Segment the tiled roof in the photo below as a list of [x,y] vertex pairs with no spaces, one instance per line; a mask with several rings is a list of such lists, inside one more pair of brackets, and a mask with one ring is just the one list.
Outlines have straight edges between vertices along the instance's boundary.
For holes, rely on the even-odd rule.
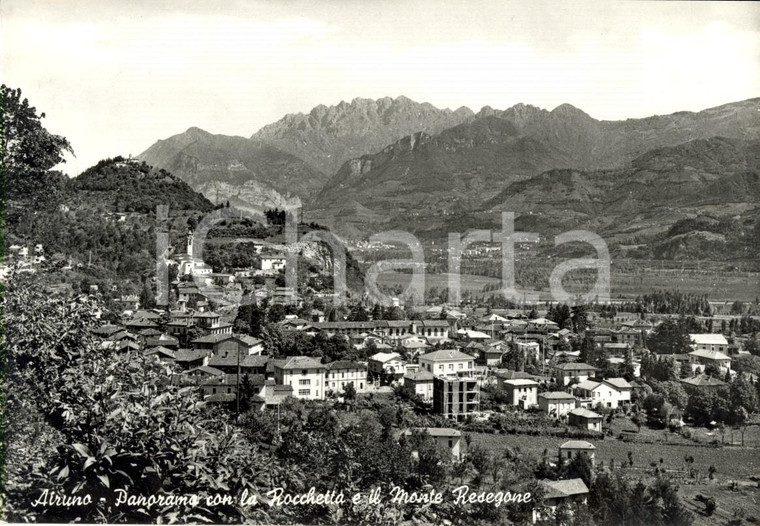
[[720,345],[727,346],[728,342],[725,337],[721,334],[689,334],[690,339],[695,343],[701,345]]
[[365,370],[367,369],[366,365],[346,360],[339,360],[341,361],[336,361],[326,364],[327,369],[332,370],[345,370],[352,369]]
[[405,430],[403,434],[411,435],[413,431],[423,431],[433,437],[461,437],[461,431],[451,428],[446,428],[428,427],[426,428],[414,428],[414,430],[410,429]]
[[541,485],[545,488],[544,498],[546,499],[568,497],[578,495],[588,494],[589,490],[581,478],[552,481],[547,480],[541,481]]
[[327,367],[317,359],[305,356],[292,356],[282,360],[274,360],[275,367],[287,370],[308,369],[324,369]]
[[596,368],[587,364],[580,362],[574,363],[566,363],[555,366],[559,370],[567,371],[584,370],[596,370]]
[[598,382],[590,380],[586,380],[579,383],[574,386],[574,388],[588,391],[592,391],[601,385],[601,382]]
[[721,386],[726,385],[723,381],[704,374],[701,374],[694,377],[682,379],[680,381],[685,384],[696,387],[717,387]]
[[179,362],[187,362],[199,360],[203,358],[209,354],[209,350],[182,349],[178,349],[180,350],[175,351],[175,360]]
[[223,333],[221,334],[207,335],[195,339],[190,343],[217,343],[229,339],[233,337],[233,335],[229,333]]
[[722,352],[716,351],[700,350],[696,350],[689,353],[688,354],[695,357],[722,361],[727,360],[731,360],[731,358]]
[[605,383],[609,384],[619,390],[626,389],[632,389],[632,385],[623,378],[609,378],[604,380]]
[[368,358],[370,360],[377,361],[383,363],[394,359],[403,360],[400,354],[394,352],[390,353],[384,353],[380,352],[375,354]]
[[573,400],[576,398],[572,394],[565,392],[557,391],[552,392],[546,392],[538,394],[539,398],[544,398],[548,400]]
[[594,412],[584,408],[576,408],[569,412],[569,414],[586,418],[602,419],[602,416]]
[[420,370],[406,375],[405,377],[413,381],[418,381],[416,382],[424,381],[428,381],[432,382],[434,378],[433,374],[426,370],[422,369]]
[[424,360],[437,362],[446,361],[450,361],[473,360],[473,357],[460,351],[453,349],[444,349],[442,350],[434,351],[426,354],[419,357],[419,360]]
[[581,440],[571,440],[564,443],[559,447],[562,449],[583,449],[594,450],[597,448],[589,442]]
[[209,366],[200,366],[189,369],[186,374],[197,372],[195,371],[202,372],[209,375],[216,376],[220,376],[224,374],[222,370]]
[[504,381],[504,384],[515,386],[536,386],[539,384],[533,380],[527,379],[510,379]]

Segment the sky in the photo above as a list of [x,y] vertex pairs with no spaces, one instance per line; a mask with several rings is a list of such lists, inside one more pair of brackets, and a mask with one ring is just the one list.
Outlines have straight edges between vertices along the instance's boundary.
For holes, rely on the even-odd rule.
[[760,96],[760,2],[586,2],[402,0],[318,1],[0,0],[0,80],[11,87],[19,87],[37,109],[47,114],[43,122],[50,131],[68,137],[77,155],[59,168],[73,176],[105,157],[138,155],[155,142],[195,126],[219,134],[248,136],[289,113],[307,112],[318,104],[332,105],[354,99],[404,96],[439,107],[500,108],[525,103],[549,109],[568,102],[598,119],[614,120],[701,109]]

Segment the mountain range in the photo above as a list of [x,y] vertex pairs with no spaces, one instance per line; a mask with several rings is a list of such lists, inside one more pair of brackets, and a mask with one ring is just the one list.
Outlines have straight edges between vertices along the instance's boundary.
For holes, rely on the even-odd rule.
[[[497,211],[511,207],[513,211],[564,225],[585,224],[598,227],[612,223],[636,237],[636,232],[666,231],[671,224],[691,215],[729,213],[741,208],[751,215],[758,200],[752,201],[755,145],[760,136],[760,97],[696,112],[678,112],[669,115],[619,121],[601,121],[566,103],[550,111],[521,103],[503,111],[484,106],[477,114],[464,107],[454,111],[400,97],[376,100],[357,99],[330,107],[318,106],[309,113],[290,115],[257,131],[250,139],[213,135],[194,128],[153,145],[139,157],[174,173],[212,200],[230,200],[233,204],[264,207],[298,202],[304,206],[306,218],[323,223],[347,237],[359,237],[390,228],[402,228],[438,237],[448,228],[470,229],[488,221],[498,221]],[[641,228],[622,224],[614,209],[615,196],[626,196],[623,208],[641,219]],[[558,197],[566,177],[573,185],[570,202]],[[650,218],[646,209],[636,208],[651,202],[659,211]],[[718,202],[709,204],[699,196],[710,191]],[[750,192],[747,197],[737,194],[741,187]]]

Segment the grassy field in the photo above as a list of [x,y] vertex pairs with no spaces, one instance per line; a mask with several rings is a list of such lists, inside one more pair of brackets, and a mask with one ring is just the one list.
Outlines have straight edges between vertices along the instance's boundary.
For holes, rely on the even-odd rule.
[[[685,468],[684,455],[694,456],[693,468],[706,476],[711,465],[716,466],[718,479],[738,478],[745,479],[753,475],[760,475],[760,450],[752,448],[726,447],[722,448],[702,447],[696,445],[655,443],[631,443],[608,438],[592,442],[596,447],[596,461],[608,466],[613,459],[616,466],[628,462],[628,451],[632,452],[633,468],[639,470],[650,470],[650,462],[655,462],[662,468],[669,470],[680,470]],[[550,455],[556,458],[559,446],[567,439],[552,437],[539,437],[524,435],[507,435],[472,433],[473,443],[481,444],[491,450],[501,452],[505,447],[518,448],[523,452],[539,458],[546,448]]]
[[[680,485],[679,493],[687,508],[693,513],[695,518],[694,526],[710,526],[716,524],[724,524],[738,514],[746,519],[755,518],[755,524],[760,517],[760,492],[757,483],[749,482],[739,485],[733,490],[730,484],[719,479],[702,484]],[[716,508],[712,516],[708,516],[704,513],[705,505],[695,499],[697,495],[714,498],[716,502]]]

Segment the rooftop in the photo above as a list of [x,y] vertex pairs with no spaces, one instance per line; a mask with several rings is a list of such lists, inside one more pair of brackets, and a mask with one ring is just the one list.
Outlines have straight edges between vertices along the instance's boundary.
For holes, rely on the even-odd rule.
[[448,350],[444,349],[442,350],[434,351],[423,355],[419,357],[419,360],[423,360],[437,362],[452,361],[473,360],[473,357],[460,351],[453,349]]
[[546,392],[538,394],[539,398],[544,398],[548,400],[575,400],[575,396],[569,393],[560,391],[556,391],[552,392]]
[[594,450],[597,448],[589,442],[581,440],[571,440],[564,443],[559,447],[562,449],[581,449]]

